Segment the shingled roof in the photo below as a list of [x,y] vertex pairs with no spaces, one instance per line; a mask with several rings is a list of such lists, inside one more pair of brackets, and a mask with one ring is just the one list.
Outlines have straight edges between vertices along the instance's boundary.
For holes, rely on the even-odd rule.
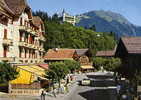
[[44,58],[47,60],[62,60],[73,59],[74,55],[76,51],[73,49],[49,49],[47,53],[45,54]]
[[26,1],[27,0],[2,0],[4,1],[4,5],[5,9],[6,9],[14,15],[19,15],[23,12],[26,7],[28,7]]
[[78,56],[82,56],[86,54],[87,53],[89,49],[75,49],[78,55]]
[[98,51],[96,54],[97,57],[113,57],[115,55],[115,51],[113,50],[109,51]]
[[137,54],[141,53],[141,37],[124,37],[122,38],[121,39],[121,40],[123,43],[128,53],[132,53],[130,54],[137,53]]
[[38,16],[33,16],[33,24],[37,27],[39,27],[42,23],[43,25],[43,23],[42,19]]
[[24,11],[30,16],[28,16],[31,20],[32,18],[32,24],[37,27],[38,27],[38,29],[41,24],[44,31],[44,29],[43,22],[41,18],[38,16],[32,16],[32,12],[30,7],[28,6],[27,1],[27,0],[1,0],[0,3],[0,7],[3,7],[1,8],[5,10],[0,12],[0,13],[8,16],[9,17],[13,18],[14,17],[19,17]]

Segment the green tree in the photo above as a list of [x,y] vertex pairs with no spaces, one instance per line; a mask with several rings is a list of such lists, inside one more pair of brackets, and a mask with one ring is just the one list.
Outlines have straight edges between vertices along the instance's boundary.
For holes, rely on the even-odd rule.
[[[45,78],[49,79],[52,83],[53,87],[53,93],[56,98],[56,95],[54,91],[55,88],[54,85],[57,80],[57,76],[54,70],[49,69],[49,70],[46,71],[46,73]],[[49,86],[50,86],[50,85],[49,84]]]
[[96,27],[97,26],[93,25],[88,29],[90,29],[94,31],[96,31]]
[[106,71],[112,71],[114,72],[118,71],[118,70],[121,65],[121,60],[118,58],[110,58],[105,60],[105,64],[104,69],[108,70]]
[[[49,72],[54,75],[55,80],[59,83],[59,87],[60,87],[60,83],[61,79],[65,78],[65,77],[69,72],[68,68],[67,68],[63,62],[56,62],[49,64],[50,68],[50,70],[53,72]],[[48,74],[47,76],[49,76]]]
[[4,62],[0,62],[0,83],[7,83],[11,80],[13,80],[17,77],[18,73],[16,70],[16,67],[14,67],[9,64]]
[[76,61],[72,60],[67,60],[63,62],[65,63],[65,65],[69,70],[71,73],[75,72],[75,71],[80,69],[80,63]]
[[99,57],[97,57],[93,59],[94,66],[95,66],[97,70],[100,70],[102,66],[103,68],[105,65],[105,61],[106,59]]
[[[47,17],[47,13],[45,12],[42,12],[34,14],[37,16],[37,15],[41,17],[44,21],[45,29],[46,33],[45,35],[46,41],[45,46],[44,46],[46,50],[51,49],[49,48],[54,48],[58,47],[63,48],[75,48],[79,49],[84,48],[88,48],[94,51],[93,52],[94,55],[97,50],[106,50],[113,49],[115,47],[116,41],[114,40],[114,36],[109,33],[100,32],[96,32],[91,29],[86,29],[81,27],[77,27],[67,23],[60,23],[60,18],[55,14],[51,17]],[[98,36],[99,34],[99,38]]]
[[101,65],[105,70],[109,71],[113,71],[114,72],[118,71],[119,67],[120,69],[121,64],[121,60],[119,58],[115,58],[111,57],[113,58],[108,58],[96,57],[93,61],[95,66],[96,66],[97,69],[100,69]]

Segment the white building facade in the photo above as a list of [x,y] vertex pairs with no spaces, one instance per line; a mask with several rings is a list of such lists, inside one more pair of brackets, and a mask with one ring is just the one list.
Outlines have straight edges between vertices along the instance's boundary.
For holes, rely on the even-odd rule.
[[30,7],[27,5],[26,0],[1,0],[0,3],[0,61],[23,64],[24,63],[42,63],[43,61],[43,56],[45,52],[43,47],[45,40],[44,36],[45,32],[43,21],[37,16],[32,16],[32,13]]
[[74,16],[72,16],[67,13],[63,10],[62,14],[63,20],[63,22],[67,22],[75,26],[76,22],[76,17]]

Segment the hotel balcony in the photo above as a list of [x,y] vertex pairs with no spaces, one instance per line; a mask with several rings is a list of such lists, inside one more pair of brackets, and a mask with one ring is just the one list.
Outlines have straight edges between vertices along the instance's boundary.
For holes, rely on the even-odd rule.
[[13,41],[10,39],[8,39],[4,38],[3,41],[4,46],[5,45],[12,46],[13,45]]
[[20,43],[19,41],[19,46],[25,47],[33,49],[39,49],[37,48],[39,47],[34,44],[30,44],[23,41],[21,41]]
[[23,26],[19,26],[19,30],[26,30],[26,26],[22,25]]
[[41,51],[45,51],[43,47],[39,47],[38,50]]
[[39,37],[40,40],[45,41],[45,37],[43,36]]
[[19,46],[26,47],[27,45],[27,43],[23,41],[20,41],[19,44]]
[[15,61],[14,60],[14,57],[0,57],[0,61],[11,62]]
[[38,49],[38,46],[34,44],[33,43],[32,48],[37,49]]
[[25,26],[23,25],[24,26],[19,26],[19,30],[25,31],[35,36],[38,36],[36,31],[34,30],[30,27]]
[[43,63],[43,59],[37,58],[19,58],[19,61],[22,63],[31,63],[29,64],[34,63],[38,63],[42,61]]

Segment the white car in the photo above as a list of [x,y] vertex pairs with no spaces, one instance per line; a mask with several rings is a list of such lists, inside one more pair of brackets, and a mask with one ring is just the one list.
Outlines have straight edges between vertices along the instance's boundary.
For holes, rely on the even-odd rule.
[[84,86],[89,85],[90,85],[90,81],[91,83],[90,79],[84,79],[81,81],[81,85],[86,85]]

